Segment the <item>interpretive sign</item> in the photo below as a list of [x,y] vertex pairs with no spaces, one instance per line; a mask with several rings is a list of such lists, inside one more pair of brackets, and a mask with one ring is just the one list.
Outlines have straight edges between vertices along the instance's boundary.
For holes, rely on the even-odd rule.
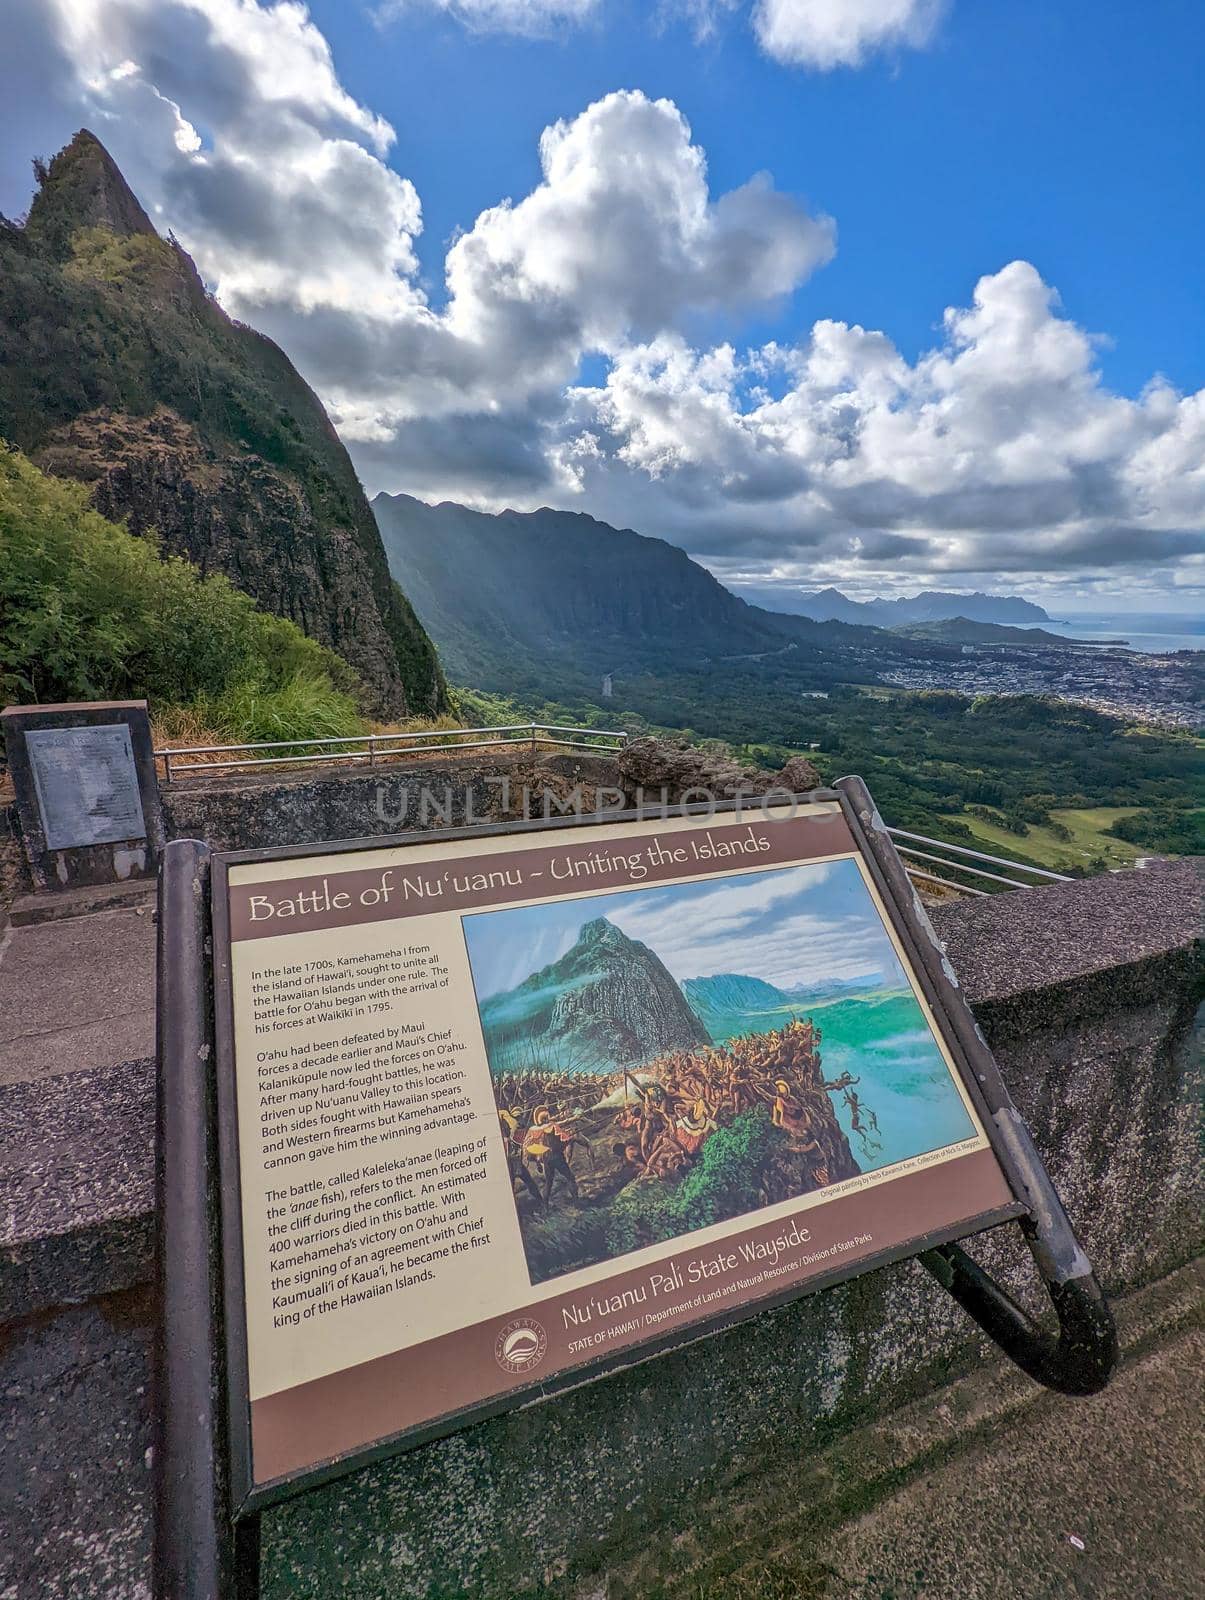
[[125,722],[67,727],[30,729],[24,734],[47,848],[51,850],[77,848],[146,838],[146,828],[129,726]]
[[237,1499],[264,1499],[332,1467],[422,1439],[802,1292],[1022,1213],[989,1135],[989,1117],[850,817],[836,797],[765,808],[355,847],[215,858],[213,891],[232,1437]]

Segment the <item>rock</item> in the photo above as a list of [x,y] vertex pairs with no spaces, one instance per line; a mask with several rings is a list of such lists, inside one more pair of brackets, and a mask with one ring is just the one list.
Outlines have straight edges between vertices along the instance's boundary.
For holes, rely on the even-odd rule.
[[446,708],[446,689],[433,645],[389,573],[380,535],[351,461],[320,402],[277,345],[230,318],[205,290],[193,262],[174,240],[161,238],[102,145],[84,130],[45,169],[25,227],[0,225],[0,435],[46,471],[85,482],[98,511],[143,536],[154,530],[164,553],[189,558],[203,573],[223,573],[264,608],[289,619],[350,662],[367,688],[366,709],[380,716],[434,715]]
[[679,801],[692,790],[690,797],[701,801],[712,795],[725,798],[762,795],[776,790],[804,794],[823,785],[823,778],[814,765],[803,756],[793,756],[776,776],[697,747],[675,744],[650,737],[634,740],[616,758],[621,784],[631,804],[638,804],[638,790],[643,789],[646,802],[659,801],[661,789],[665,789],[667,802]]
[[805,794],[824,785],[824,780],[814,765],[806,758],[798,754],[789,760],[773,781],[772,788],[786,790],[794,794]]
[[659,801],[662,788],[666,791],[666,801],[672,803],[685,798],[703,801],[712,795],[724,798],[763,793],[768,786],[768,774],[701,749],[650,738],[634,740],[620,752],[616,762],[621,784],[630,803],[636,806],[642,789],[646,803]]

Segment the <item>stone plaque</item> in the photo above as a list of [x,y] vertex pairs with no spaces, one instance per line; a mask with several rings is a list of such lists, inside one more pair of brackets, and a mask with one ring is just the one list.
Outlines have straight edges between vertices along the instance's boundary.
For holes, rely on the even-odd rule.
[[694,816],[349,849],[219,858],[216,890],[219,1044],[227,1133],[223,1136],[229,1319],[239,1353],[231,1407],[242,1492],[267,1492],[362,1452],[416,1441],[659,1346],[1016,1213],[1014,1201],[975,1102],[840,805],[831,800],[715,817]]
[[25,734],[47,849],[54,850],[77,848],[146,838],[146,829],[129,727],[124,722],[53,729],[31,729]]

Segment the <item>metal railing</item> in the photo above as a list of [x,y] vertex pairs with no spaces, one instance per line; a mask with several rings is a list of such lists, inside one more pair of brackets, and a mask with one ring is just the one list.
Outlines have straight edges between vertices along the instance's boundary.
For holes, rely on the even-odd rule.
[[[896,842],[896,847],[911,878],[951,887],[964,894],[983,897],[989,895],[990,891],[912,865],[913,860],[926,862],[954,872],[1012,888],[1034,887],[1036,881],[1071,882],[1067,875],[965,847],[954,845],[906,830],[888,827],[887,832]],[[969,864],[961,859],[949,860],[950,855],[1009,869],[1013,873],[1030,875],[1026,877],[1008,876]],[[917,844],[928,846],[928,850],[916,849]],[[899,843],[902,839],[913,843]],[[936,850],[946,854],[933,854]]]
[[[454,728],[415,732],[384,733],[310,739],[296,739],[235,744],[155,748],[154,757],[163,762],[163,779],[170,783],[183,774],[327,762],[362,762],[371,765],[386,757],[434,751],[458,751],[503,746],[524,746],[533,752],[544,746],[608,754],[624,747],[629,740],[627,732],[562,725],[546,725],[532,722],[483,728]],[[215,760],[182,759],[201,757],[219,757]]]

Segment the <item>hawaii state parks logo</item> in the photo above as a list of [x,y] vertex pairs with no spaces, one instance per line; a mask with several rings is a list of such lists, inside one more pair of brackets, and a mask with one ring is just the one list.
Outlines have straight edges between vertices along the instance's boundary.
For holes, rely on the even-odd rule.
[[544,1359],[547,1348],[547,1337],[543,1326],[533,1318],[520,1316],[510,1321],[502,1327],[495,1342],[494,1351],[496,1361],[503,1370],[517,1374],[525,1373],[537,1367]]

